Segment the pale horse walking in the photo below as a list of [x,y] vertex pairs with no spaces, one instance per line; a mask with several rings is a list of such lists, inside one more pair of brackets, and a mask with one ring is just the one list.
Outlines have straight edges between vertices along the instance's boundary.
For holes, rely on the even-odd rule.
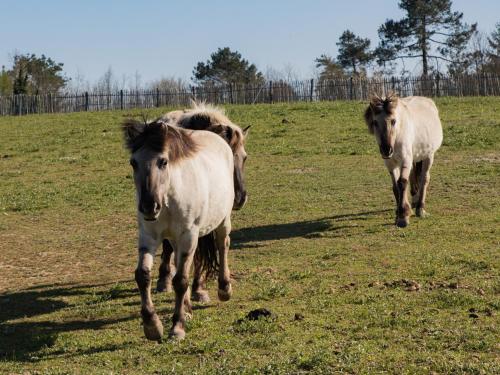
[[430,179],[430,170],[433,163],[435,153],[442,144],[443,136],[442,127],[437,108],[435,104],[431,99],[416,96],[400,98],[392,94],[385,97],[374,96],[365,112],[364,117],[370,133],[374,134],[382,157],[391,177],[397,206],[396,215],[396,226],[405,228],[409,223],[409,218],[412,212],[407,196],[408,180],[411,186],[412,206],[416,208],[416,215],[423,218],[426,214],[425,207],[426,194]]
[[[163,334],[163,326],[154,308],[151,296],[151,272],[156,251],[164,239],[168,239],[172,245],[175,253],[176,273],[172,281],[175,294],[175,308],[169,336],[181,339],[185,336],[185,319],[192,314],[188,283],[189,273],[199,238],[214,232],[212,249],[218,249],[219,263],[218,294],[220,300],[228,301],[232,293],[228,263],[228,253],[230,242],[231,221],[230,217],[234,201],[233,166],[233,156],[230,148],[222,138],[211,132],[186,130],[167,125],[160,121],[144,123],[128,119],[123,125],[126,146],[131,154],[130,163],[133,168],[137,202],[137,216],[139,228],[139,238],[138,243],[139,257],[135,276],[141,297],[141,310],[144,332],[149,340],[160,340]],[[204,254],[207,262],[217,259],[217,254]]]
[[[168,124],[191,130],[206,130],[218,135],[227,142],[233,153],[234,163],[234,171],[233,175],[235,196],[232,210],[239,210],[244,206],[247,200],[247,193],[245,185],[245,165],[247,158],[245,143],[250,125],[242,129],[231,121],[225,114],[223,109],[209,104],[192,101],[191,108],[169,112],[162,116],[161,120]],[[204,266],[202,252],[210,254],[209,248],[213,240],[210,234],[199,239],[198,247],[194,259],[194,269],[191,296],[192,300],[205,303],[210,301],[206,285],[207,279],[214,270],[209,266]],[[170,292],[172,288],[172,280],[175,270],[172,257],[173,249],[168,240],[164,240],[157,284],[157,292],[165,291]]]

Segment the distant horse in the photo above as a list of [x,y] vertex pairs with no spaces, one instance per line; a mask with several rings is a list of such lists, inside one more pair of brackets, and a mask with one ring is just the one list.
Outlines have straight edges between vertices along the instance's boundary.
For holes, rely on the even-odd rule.
[[382,157],[391,177],[393,185],[393,192],[397,203],[396,222],[397,227],[406,227],[409,223],[411,209],[407,196],[408,178],[411,184],[412,203],[416,210],[417,216],[422,217],[426,216],[425,205],[426,194],[430,178],[430,169],[433,163],[434,155],[441,145],[443,138],[442,128],[437,107],[431,99],[416,96],[404,98],[400,98],[391,94],[384,98],[374,96],[365,112],[364,117],[370,133],[374,134]]
[[218,249],[219,261],[219,285],[218,295],[220,300],[228,301],[232,293],[227,257],[230,241],[231,222],[230,217],[234,201],[233,164],[233,156],[230,147],[218,136],[209,132],[196,132],[170,126],[160,121],[142,123],[132,120],[126,120],[123,125],[126,146],[131,154],[130,163],[133,169],[138,211],[139,237],[138,247],[139,257],[135,277],[141,296],[141,311],[145,336],[151,340],[159,340],[163,334],[163,326],[155,310],[151,297],[151,271],[156,250],[165,238],[172,244],[175,253],[176,273],[172,281],[175,292],[175,307],[170,337],[182,338],[185,336],[185,316],[192,313],[188,284],[189,271],[199,238],[209,235],[213,240],[209,253],[201,252],[202,257],[209,263],[218,257],[214,252]]
[[[161,119],[170,125],[178,126],[186,129],[199,130],[206,130],[217,134],[225,140],[232,149],[234,160],[234,183],[235,197],[233,209],[238,210],[242,208],[247,200],[244,175],[244,168],[247,157],[245,149],[245,141],[250,125],[242,129],[231,121],[224,113],[222,109],[202,103],[198,103],[193,101],[190,109],[173,111],[165,114]],[[163,245],[162,261],[159,270],[159,276],[157,284],[157,291],[171,291],[171,281],[175,271],[172,263],[172,256],[173,250],[168,240],[164,240]],[[203,266],[202,261],[197,252],[194,261],[194,272],[192,288],[192,299],[196,301],[207,303],[210,299],[206,287],[206,280],[209,275],[203,275],[201,271]],[[211,239],[207,237],[200,239],[206,246],[210,246]]]

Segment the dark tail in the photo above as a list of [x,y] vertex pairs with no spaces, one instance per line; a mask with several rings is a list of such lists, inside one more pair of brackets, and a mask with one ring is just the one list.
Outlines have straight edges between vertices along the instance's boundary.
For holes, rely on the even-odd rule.
[[201,268],[202,272],[205,272],[207,279],[212,276],[216,275],[218,271],[219,266],[218,257],[218,249],[214,231],[209,233],[209,234],[199,238],[198,241],[198,247],[195,253],[195,262],[201,263]]

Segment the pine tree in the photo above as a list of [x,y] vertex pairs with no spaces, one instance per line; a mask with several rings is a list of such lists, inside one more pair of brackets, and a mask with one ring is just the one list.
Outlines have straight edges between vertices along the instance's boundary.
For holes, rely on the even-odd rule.
[[407,15],[399,21],[387,20],[379,29],[379,36],[381,40],[376,52],[379,64],[399,58],[420,58],[422,62],[422,72],[425,77],[429,72],[429,59],[440,59],[452,63],[459,59],[464,51],[471,36],[476,29],[477,24],[469,25],[463,22],[463,13],[451,11],[452,0],[401,0],[398,5]]
[[369,50],[370,44],[370,40],[359,37],[349,30],[343,32],[336,44],[339,48],[339,51],[337,59],[338,63],[345,69],[350,71],[354,75],[359,75],[360,71],[372,60],[373,56]]
[[264,81],[262,73],[259,72],[254,64],[250,64],[247,59],[243,59],[241,54],[236,51],[232,51],[227,47],[223,48],[219,48],[216,52],[211,54],[211,59],[205,63],[199,62],[195,67],[193,71],[193,76],[194,80],[200,83],[219,83],[223,84],[236,83],[261,83]]
[[330,56],[324,54],[319,57],[315,59],[316,67],[321,69],[319,76],[319,81],[329,80],[339,78],[345,78],[345,73],[341,65]]

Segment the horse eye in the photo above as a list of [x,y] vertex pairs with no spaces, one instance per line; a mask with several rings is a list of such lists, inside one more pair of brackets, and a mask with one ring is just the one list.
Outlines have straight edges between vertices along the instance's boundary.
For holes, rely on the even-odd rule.
[[393,127],[396,123],[396,120],[394,119],[391,120],[391,124]]
[[130,164],[134,170],[136,170],[138,166],[137,162],[135,161],[137,160],[131,159],[130,160]]
[[168,161],[164,158],[159,158],[157,162],[158,168],[163,169],[167,166]]

